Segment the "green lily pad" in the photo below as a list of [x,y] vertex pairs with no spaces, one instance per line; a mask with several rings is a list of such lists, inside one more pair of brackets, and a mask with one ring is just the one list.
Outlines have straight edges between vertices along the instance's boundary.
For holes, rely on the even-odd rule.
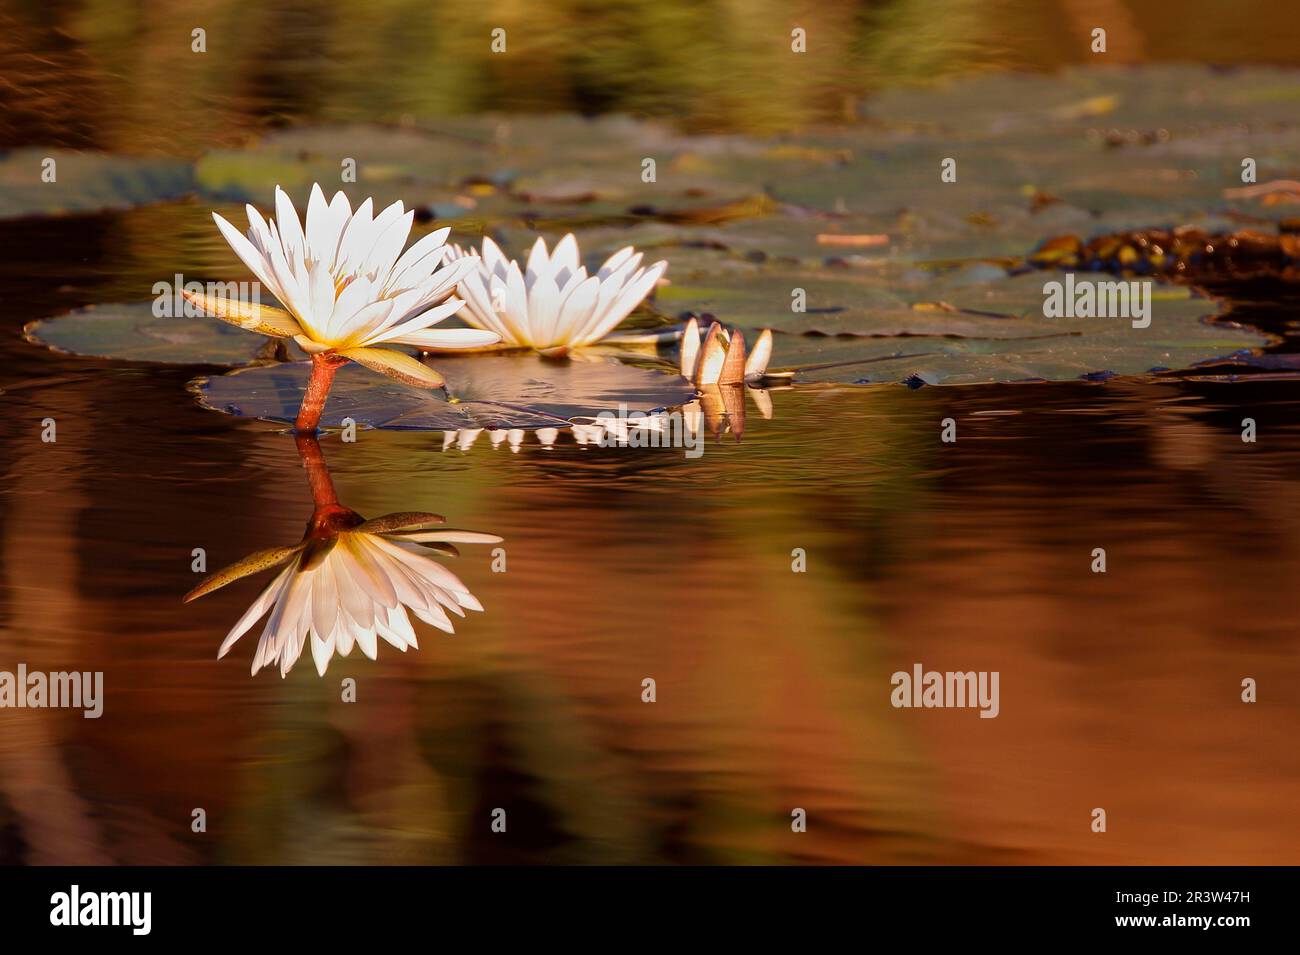
[[[1064,281],[1062,273],[1036,272],[987,281],[984,272],[960,272],[944,277],[905,274],[894,284],[848,271],[754,271],[708,276],[710,285],[675,284],[661,303],[715,315],[719,321],[751,332],[771,327],[776,333],[771,369],[795,369],[799,381],[876,382],[909,380],[914,376],[930,384],[964,384],[1034,380],[1065,380],[1104,375],[1138,375],[1161,369],[1182,369],[1264,346],[1271,340],[1262,334],[1227,323],[1209,321],[1220,311],[1213,300],[1198,297],[1184,286],[1152,285],[1151,326],[1139,329],[1123,318],[1046,318],[1043,313],[1045,281]],[[807,313],[791,313],[791,289],[799,286],[807,292]],[[1076,284],[1110,280],[1109,276],[1075,275]]]
[[1263,127],[1295,122],[1300,93],[1293,70],[1262,67],[1222,70],[1192,65],[1161,65],[1136,68],[1072,67],[1049,79],[1036,74],[994,73],[960,77],[928,88],[893,88],[865,102],[862,112],[867,119],[894,129],[917,129],[969,138],[997,137],[1024,130],[1041,130],[1048,134],[1093,128],[1179,133],[1240,126],[1245,116]]
[[[401,199],[408,208],[422,208],[438,219],[453,220],[468,216],[493,219],[504,215],[513,202],[490,182],[495,157],[489,146],[463,137],[441,137],[414,129],[369,124],[296,128],[269,133],[245,149],[210,151],[197,162],[195,174],[199,187],[210,197],[267,206],[276,184],[285,189],[302,214],[313,183],[321,182],[330,194],[341,188],[355,206],[368,197],[374,198],[377,210]],[[343,181],[344,160],[355,162],[355,181]]]
[[[194,191],[193,172],[188,164],[170,160],[137,158],[58,149],[24,148],[6,152],[0,159],[0,219],[30,216],[126,209],[152,202],[184,196]],[[54,181],[47,182],[42,179],[46,159],[53,160]]]
[[[270,358],[275,354],[275,342],[263,336],[246,331],[212,317],[156,317],[152,302],[91,306],[62,316],[30,322],[23,331],[27,340],[66,354],[131,361],[191,365],[216,365],[237,366]],[[291,342],[285,342],[288,358],[303,358],[303,353]]]
[[[341,185],[355,201],[372,194],[383,204],[398,198],[473,232],[518,222],[555,231],[587,227],[661,225],[681,233],[662,244],[689,247],[708,242],[733,255],[790,258],[809,263],[869,264],[881,257],[911,261],[1020,257],[1045,236],[1069,232],[1083,236],[1144,226],[1165,227],[1225,214],[1272,220],[1293,215],[1296,205],[1236,195],[1244,155],[1257,159],[1260,180],[1300,178],[1300,129],[1294,72],[1266,68],[1216,71],[1199,66],[1072,69],[1059,76],[990,74],[931,88],[891,90],[865,101],[863,124],[776,137],[687,134],[660,123],[621,117],[487,115],[413,120],[405,126],[350,125],[296,128],[269,133],[245,149],[210,152],[197,165],[198,182],[212,196],[264,205],[278,182],[300,203],[312,182],[338,183],[344,157],[358,161],[358,182]],[[865,251],[823,244],[821,235],[888,234],[889,246]],[[940,165],[945,157],[957,160],[957,181],[941,182]],[[642,181],[642,162],[656,159],[656,181]]]
[[[418,128],[366,125],[303,127],[269,133],[246,148],[212,151],[201,158],[195,173],[203,192],[221,200],[266,203],[274,185],[281,185],[298,205],[305,202],[313,182],[338,183],[354,204],[371,195],[381,207],[399,199],[440,219],[471,219],[483,224],[522,219],[582,223],[659,216],[678,221],[718,221],[771,211],[760,186],[731,176],[700,175],[689,171],[689,150],[713,142],[707,138],[676,135],[660,124],[614,116],[597,119],[561,115],[542,118],[493,116],[446,120]],[[356,182],[341,182],[342,163],[346,158],[356,162]],[[658,165],[655,182],[642,180],[644,158],[653,157]]]
[[[930,88],[887,91],[868,101],[864,110],[871,124],[816,134],[809,140],[846,157],[815,174],[769,175],[773,197],[823,215],[880,217],[882,232],[901,233],[921,258],[949,258],[966,252],[983,257],[1011,253],[1045,231],[1072,231],[1086,236],[1113,228],[1178,225],[1202,216],[1229,213],[1269,220],[1296,215],[1297,206],[1232,194],[1241,184],[1242,158],[1255,158],[1260,182],[1300,176],[1300,129],[1294,109],[1300,101],[1294,72],[1265,69],[1224,72],[1197,67],[1074,70],[1058,77],[994,74]],[[949,157],[956,161],[956,182],[940,181],[941,162]],[[1089,229],[1086,217],[1126,219],[1131,225],[1097,221]]]
[[[337,372],[321,421],[322,427],[341,427],[346,417],[362,427],[401,430],[455,430],[463,428],[535,428],[567,426],[572,418],[597,416],[600,412],[649,411],[683,404],[695,395],[695,390],[684,378],[603,358],[588,360],[550,360],[529,354],[445,356],[429,362],[446,377],[448,392],[458,400],[449,403],[441,393],[404,386],[350,362]],[[231,414],[287,423],[294,421],[308,381],[310,366],[306,361],[240,370],[225,376],[198,379],[192,386],[204,406]]]

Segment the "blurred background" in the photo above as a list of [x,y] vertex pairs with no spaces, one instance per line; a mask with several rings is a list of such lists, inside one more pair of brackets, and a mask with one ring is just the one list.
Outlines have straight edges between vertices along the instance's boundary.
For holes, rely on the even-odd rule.
[[[665,0],[439,3],[416,0],[159,0],[147,1],[5,0],[0,5],[0,145],[51,145],[191,156],[208,147],[235,144],[250,132],[291,122],[378,120],[491,112],[571,111],[669,117],[690,130],[776,131],[854,118],[859,98],[879,88],[989,70],[1049,70],[1095,60],[1088,47],[1093,27],[1108,28],[1107,64],[1142,62],[1293,64],[1300,62],[1300,22],[1289,0],[1246,0],[1227,9],[1218,0],[820,0],[816,3],[781,0]],[[809,55],[790,70],[789,33],[796,26],[807,30]],[[208,53],[196,61],[190,47],[191,30],[207,29]],[[506,29],[508,56],[490,52],[491,30]]]

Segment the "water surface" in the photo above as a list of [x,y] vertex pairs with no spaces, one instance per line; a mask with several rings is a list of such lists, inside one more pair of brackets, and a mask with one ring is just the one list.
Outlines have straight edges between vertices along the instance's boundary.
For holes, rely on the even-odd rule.
[[[197,370],[52,355],[19,338],[23,322],[89,302],[133,298],[158,274],[198,268],[220,252],[199,204],[177,203],[122,214],[5,224],[3,376],[0,590],[5,665],[105,671],[107,710],[97,722],[70,711],[7,711],[0,743],[0,858],[7,862],[771,862],[1280,863],[1295,858],[1294,806],[1300,794],[1293,583],[1300,571],[1300,419],[1290,381],[1129,381],[952,388],[809,386],[774,392],[775,417],[764,421],[751,405],[743,440],[712,441],[697,461],[677,450],[583,449],[570,440],[443,450],[443,435],[363,431],[356,443],[322,442],[341,501],[365,515],[424,509],[505,538],[507,572],[493,574],[487,548],[466,548],[454,567],[487,607],[446,635],[422,627],[419,651],[335,660],[324,680],[306,662],[287,677],[248,674],[248,638],[218,663],[214,650],[259,586],[247,580],[187,606],[193,547],[206,549],[212,568],[300,536],[312,502],[292,438],[267,425],[201,410],[184,389]],[[971,710],[899,710],[889,706],[890,674],[918,662],[935,669],[1001,671],[1001,715],[988,721]],[[508,837],[488,831],[493,808],[508,810]],[[1092,808],[1109,812],[1106,836],[1088,831]],[[1260,703],[1239,702],[1242,678],[1258,681]],[[794,807],[808,810],[808,833],[789,831]],[[342,678],[357,680],[359,702],[340,702]],[[957,420],[957,444],[939,442],[943,418]],[[207,809],[208,833],[189,831],[194,807]],[[58,420],[57,444],[39,441],[45,417]],[[1242,443],[1242,418],[1257,420],[1259,441]],[[643,678],[657,680],[657,703],[640,702]],[[1090,572],[1095,547],[1107,550],[1107,574]],[[791,573],[792,549],[806,550],[807,573]]]

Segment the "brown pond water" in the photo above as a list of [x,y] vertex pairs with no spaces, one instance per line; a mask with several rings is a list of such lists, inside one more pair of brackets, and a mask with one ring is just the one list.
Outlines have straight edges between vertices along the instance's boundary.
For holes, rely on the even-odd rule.
[[[742,440],[711,443],[698,461],[674,451],[578,448],[572,441],[443,449],[443,435],[364,431],[356,443],[322,442],[341,501],[365,515],[424,509],[505,538],[507,572],[493,573],[488,548],[467,548],[453,566],[487,608],[445,635],[419,625],[420,650],[335,660],[322,680],[305,661],[287,677],[249,673],[251,636],[218,662],[215,648],[261,585],[247,580],[187,606],[193,548],[205,548],[211,568],[300,537],[312,500],[293,440],[271,426],[199,409],[185,387],[202,370],[56,356],[21,339],[22,324],[89,303],[140,300],[158,278],[230,267],[204,203],[184,201],[106,215],[0,222],[0,670],[103,670],[107,705],[98,721],[64,709],[0,712],[0,863],[1294,863],[1300,856],[1300,716],[1295,583],[1300,575],[1300,405],[1294,379],[1112,381],[970,387],[806,386],[774,392],[774,418],[751,414]],[[845,97],[948,64],[1039,66],[1075,60],[1090,19],[1076,5],[956,3],[943,18],[913,3],[868,16],[851,3],[818,4],[818,30],[861,69],[849,81],[815,72],[774,89],[754,32],[692,19],[692,3],[636,4],[605,41],[552,67],[558,44],[583,18],[552,4],[524,58],[493,67],[480,40],[494,10],[406,20],[411,4],[379,2],[369,29],[349,24],[337,4],[213,7],[244,39],[194,73],[177,69],[193,17],[173,3],[133,27],[114,4],[46,4],[0,18],[5,78],[39,94],[5,109],[3,145],[41,143],[187,155],[289,118],[345,119],[423,109],[617,108],[676,114],[697,128],[770,128],[841,111]],[[1291,5],[1269,4],[1228,31],[1196,5],[1112,4],[1127,27],[1113,32],[1123,57],[1294,61]],[[1000,715],[892,708],[890,675],[920,662],[928,669],[1000,671]],[[1276,289],[1240,317],[1285,333],[1296,303]],[[423,46],[437,36],[442,58],[393,76],[384,44]],[[723,34],[747,41],[726,70],[690,70]],[[1093,807],[1107,809],[1108,832],[1089,831]],[[1259,703],[1240,702],[1245,677],[1258,681]],[[488,828],[495,807],[508,810],[507,834]],[[808,811],[807,833],[790,832],[793,808]],[[957,444],[938,440],[946,417],[958,422]],[[807,551],[807,573],[791,573],[792,549]],[[342,679],[356,679],[357,703],[340,701]],[[1090,571],[1096,547],[1107,550],[1107,574]],[[657,702],[640,702],[645,677],[657,680]],[[57,419],[57,443],[39,440],[47,417]],[[1240,440],[1244,417],[1257,421],[1258,441]],[[208,832],[191,832],[191,812],[202,807]],[[646,83],[608,82],[636,70]]]
[[[486,607],[450,636],[423,630],[420,650],[335,661],[323,681],[305,664],[287,677],[248,674],[251,644],[216,662],[215,647],[258,588],[246,581],[187,606],[192,548],[205,547],[213,567],[299,537],[312,503],[293,440],[269,426],[201,410],[184,391],[193,370],[59,357],[20,340],[22,322],[85,302],[124,298],[131,284],[213,254],[201,207],[185,203],[164,209],[4,226],[3,467],[0,477],[0,619],[6,668],[103,670],[108,703],[99,721],[68,711],[6,710],[0,744],[0,858],[10,862],[462,862],[485,861],[1283,863],[1297,856],[1294,806],[1300,796],[1294,582],[1300,572],[1300,420],[1292,381],[1075,383],[956,388],[813,386],[774,392],[774,418],[749,417],[743,441],[712,442],[697,461],[676,450],[582,449],[572,442],[442,450],[442,435],[363,431],[356,444],[322,443],[341,501],[365,515],[424,509],[505,538],[507,572],[492,573],[487,548],[467,548],[455,567]],[[1001,714],[891,708],[890,674],[918,662],[929,668],[1001,672]],[[114,239],[164,215],[179,225],[169,237],[128,245]],[[508,838],[488,832],[490,810],[508,808]],[[808,833],[790,833],[791,808],[809,811]],[[958,421],[957,445],[938,441],[943,417]],[[1090,833],[1090,811],[1108,810],[1109,833]],[[1258,681],[1260,703],[1240,702],[1242,678]],[[209,832],[190,833],[192,808],[207,809]],[[359,703],[340,702],[342,678],[356,678]],[[39,441],[44,417],[58,420],[57,444]],[[1107,549],[1108,573],[1090,572],[1094,547]],[[1258,442],[1241,442],[1242,417],[1257,420]],[[658,702],[639,701],[644,677],[657,680]],[[807,550],[807,573],[790,572],[794,547]]]

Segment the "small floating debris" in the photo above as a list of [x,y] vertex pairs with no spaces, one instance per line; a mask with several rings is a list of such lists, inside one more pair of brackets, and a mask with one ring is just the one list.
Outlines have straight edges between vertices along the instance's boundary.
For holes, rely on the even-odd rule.
[[1264,183],[1258,183],[1240,187],[1223,189],[1222,196],[1228,199],[1258,199],[1265,205],[1300,203],[1300,182],[1293,180],[1274,180]]
[[853,234],[819,233],[816,237],[818,245],[859,248],[866,247],[877,247],[889,244],[889,236],[885,234]]

